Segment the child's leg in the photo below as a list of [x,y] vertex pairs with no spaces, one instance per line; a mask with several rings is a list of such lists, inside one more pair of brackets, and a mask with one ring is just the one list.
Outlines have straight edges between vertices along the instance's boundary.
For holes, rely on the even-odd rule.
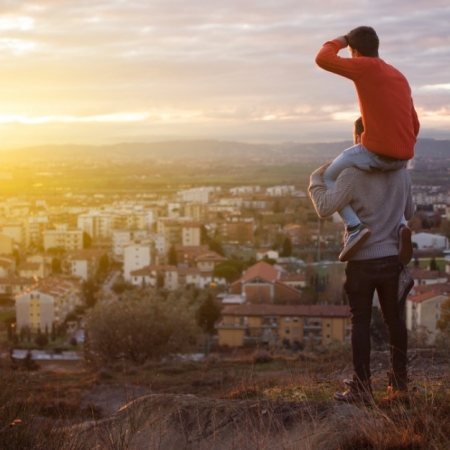
[[[370,164],[371,159],[366,150],[363,146],[359,144],[343,151],[330,165],[325,171],[323,175],[323,180],[328,190],[332,187],[335,181],[343,170],[350,167],[356,167],[370,171]],[[346,206],[341,210],[337,212],[341,217],[346,227],[351,229],[361,224],[359,218],[350,206]]]

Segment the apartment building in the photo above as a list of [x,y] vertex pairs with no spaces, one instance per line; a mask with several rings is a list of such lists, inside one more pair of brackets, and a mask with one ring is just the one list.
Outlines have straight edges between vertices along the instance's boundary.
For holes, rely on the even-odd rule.
[[306,344],[309,342],[316,345],[328,345],[334,341],[345,342],[350,340],[350,313],[348,305],[275,305],[261,304],[257,305],[245,304],[225,307],[222,312],[221,320],[216,326],[218,333],[218,344],[233,347],[241,347],[247,345],[280,345],[285,342]]
[[428,336],[428,344],[434,344],[438,330],[437,327],[437,322],[441,316],[441,307],[442,303],[450,298],[450,295],[442,293],[437,290],[432,290],[430,291],[414,295],[407,298],[406,305],[406,322],[408,330],[415,331],[421,329],[425,330]]
[[83,231],[78,228],[73,229],[69,228],[66,224],[61,224],[63,225],[58,225],[56,229],[52,230],[45,230],[43,233],[43,240],[44,250],[47,251],[51,248],[56,248],[66,250],[79,250],[83,248]]
[[124,279],[129,282],[133,282],[132,272],[146,267],[151,265],[152,261],[152,244],[149,242],[135,242],[137,243],[132,243],[124,247],[124,260],[123,269]]
[[49,277],[41,281],[29,290],[16,296],[16,306],[17,328],[18,333],[23,327],[28,327],[34,332],[38,330],[44,331],[46,328],[50,330],[53,323],[57,325],[63,322],[69,312],[73,311],[77,306],[82,304],[81,295],[81,284],[79,280],[57,277]]

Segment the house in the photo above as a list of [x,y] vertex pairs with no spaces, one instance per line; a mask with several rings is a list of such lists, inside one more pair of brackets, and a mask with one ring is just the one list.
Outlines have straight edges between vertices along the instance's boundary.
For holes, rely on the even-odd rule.
[[201,273],[210,273],[212,274],[216,266],[217,265],[227,260],[226,258],[213,251],[209,251],[195,258],[196,264]]
[[176,266],[168,265],[150,265],[130,272],[129,282],[136,286],[142,286],[163,287],[168,290],[174,290],[179,287],[178,278],[178,271]]
[[24,291],[29,289],[36,284],[36,280],[32,278],[24,278],[13,275],[9,276],[0,278],[0,297],[12,298],[12,297],[22,293]]
[[64,224],[59,226],[53,230],[45,230],[43,233],[43,244],[45,251],[49,250],[50,248],[54,248],[66,250],[77,250],[83,248],[83,231],[78,228],[69,228]]
[[435,290],[431,290],[431,291],[411,296],[406,300],[406,321],[407,329],[411,331],[415,331],[423,328],[428,334],[428,343],[433,344],[437,334],[437,322],[441,316],[441,307],[442,303],[450,298],[450,296]]
[[349,340],[350,332],[350,314],[348,305],[302,305],[247,304],[243,305],[228,306],[223,309],[220,322],[216,325],[219,345],[226,345],[232,347],[240,347],[246,345],[256,345],[261,344],[278,345],[284,342],[295,343],[310,343],[327,345],[334,341],[344,342]]
[[430,284],[446,283],[448,280],[448,274],[437,270],[429,270],[418,267],[409,268],[409,271],[414,280],[415,286]]
[[271,265],[264,261],[260,261],[246,270],[241,278],[233,283],[230,288],[230,294],[239,294],[245,297],[248,303],[259,304],[300,304],[302,299],[302,293],[295,288],[282,282],[283,269]]
[[29,327],[31,331],[51,329],[52,325],[62,323],[69,313],[74,310],[77,306],[82,304],[81,293],[81,284],[79,280],[59,277],[49,277],[42,280],[36,285],[32,287],[28,290],[16,296],[16,306],[17,330],[19,331],[25,327]]
[[439,249],[443,250],[448,248],[448,238],[444,236],[430,233],[426,233],[422,232],[423,233],[417,233],[412,235],[412,240],[413,244],[416,244],[419,250],[426,249]]
[[177,258],[178,265],[196,266],[195,262],[196,258],[209,252],[209,248],[207,245],[189,246],[184,246],[178,244],[174,246]]
[[43,263],[37,262],[24,262],[17,267],[17,270],[19,277],[26,278],[44,278],[45,272],[45,268]]
[[98,249],[83,249],[85,250],[71,251],[67,252],[64,257],[63,267],[64,267],[66,273],[74,277],[78,277],[85,281],[86,281],[90,278],[94,277],[98,269],[101,257],[106,254],[104,250]]

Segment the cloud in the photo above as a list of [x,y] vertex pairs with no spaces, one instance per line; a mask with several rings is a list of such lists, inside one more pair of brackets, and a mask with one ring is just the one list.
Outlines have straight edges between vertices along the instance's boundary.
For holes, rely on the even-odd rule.
[[[362,24],[372,25],[380,35],[380,56],[401,70],[410,82],[416,107],[424,117],[425,125],[431,121],[445,133],[449,123],[436,120],[450,107],[447,95],[450,76],[450,39],[448,32],[450,9],[447,1],[397,1],[359,2],[352,0],[320,0],[308,3],[291,0],[248,0],[210,1],[155,0],[151,2],[96,0],[37,0],[31,2],[19,0],[7,3],[0,14],[0,51],[3,89],[0,93],[0,117],[15,117],[6,130],[4,121],[1,132],[11,133],[8,142],[14,142],[13,133],[23,133],[22,126],[45,127],[49,139],[60,139],[65,129],[67,142],[81,136],[101,142],[118,135],[118,126],[123,123],[122,136],[170,135],[193,134],[210,137],[263,136],[319,140],[325,134],[341,138],[347,136],[358,113],[356,92],[349,81],[320,70],[314,63],[314,56],[324,42]],[[89,133],[82,134],[83,126],[89,126]]]

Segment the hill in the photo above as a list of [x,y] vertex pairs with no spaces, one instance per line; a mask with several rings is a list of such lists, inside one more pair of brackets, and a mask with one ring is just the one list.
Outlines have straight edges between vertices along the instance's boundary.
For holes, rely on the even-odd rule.
[[[235,160],[244,163],[254,162],[279,163],[306,160],[331,159],[339,154],[342,150],[351,146],[353,142],[347,141],[324,143],[299,143],[289,142],[278,144],[256,144],[228,141],[206,140],[186,140],[182,141],[170,141],[147,143],[126,143],[104,146],[55,145],[31,147],[0,152],[0,160],[20,161],[102,160],[106,158],[112,161],[133,159],[138,160],[181,160],[226,161]],[[416,146],[416,158],[450,159],[450,140],[418,139]]]

